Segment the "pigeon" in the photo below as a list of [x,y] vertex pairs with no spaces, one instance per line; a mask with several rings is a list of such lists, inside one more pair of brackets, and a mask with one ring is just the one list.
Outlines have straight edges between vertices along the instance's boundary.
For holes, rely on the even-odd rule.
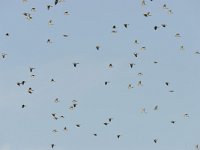
[[129,63],[129,64],[132,69],[134,64],[135,65],[134,63]]
[[34,90],[30,87],[28,90],[28,93],[31,94],[32,94]]
[[96,49],[99,50],[100,46],[99,47],[97,44]]
[[176,121],[172,120],[171,123],[174,124],[175,124]]
[[147,17],[151,16],[150,12],[147,12],[143,14],[146,18]]
[[32,72],[34,72],[32,71],[36,68],[30,67],[29,66],[29,71]]
[[158,110],[158,106],[157,104],[154,108],[154,110]]
[[54,4],[57,5],[58,1],[59,0],[55,0]]
[[47,5],[47,10],[50,10],[50,8],[54,7],[50,5]]
[[77,127],[80,127],[80,124],[76,124]]
[[105,81],[104,84],[106,85],[111,82],[108,81]]
[[51,144],[51,148],[53,149],[55,145],[56,144]]
[[129,24],[124,24],[124,27],[127,28],[128,28]]
[[4,53],[2,53],[2,57],[3,59],[9,54]]
[[157,143],[158,139],[154,139],[154,141],[153,139],[154,143]]
[[74,68],[75,66],[76,68],[79,63],[78,62],[74,62],[73,64]]

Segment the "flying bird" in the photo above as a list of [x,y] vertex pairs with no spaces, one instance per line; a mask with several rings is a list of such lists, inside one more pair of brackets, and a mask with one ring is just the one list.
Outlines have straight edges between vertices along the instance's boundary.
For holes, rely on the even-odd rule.
[[58,1],[59,0],[55,0],[54,4],[57,5]]
[[147,17],[151,16],[150,12],[147,12],[143,14],[146,18]]
[[76,68],[79,63],[78,62],[74,62],[73,64],[74,68],[75,66]]

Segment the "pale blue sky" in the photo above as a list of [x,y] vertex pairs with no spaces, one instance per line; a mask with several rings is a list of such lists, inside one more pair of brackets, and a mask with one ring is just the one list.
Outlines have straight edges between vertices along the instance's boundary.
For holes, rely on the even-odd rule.
[[[28,0],[27,4],[19,0],[8,0],[1,2],[0,11],[0,52],[8,54],[6,59],[0,59],[0,116],[1,120],[0,127],[0,150],[49,150],[52,143],[56,145],[54,150],[63,150],[67,149],[74,150],[100,150],[104,149],[127,150],[137,149],[142,150],[188,150],[195,149],[195,145],[200,143],[199,99],[200,95],[200,72],[199,68],[200,56],[194,53],[199,50],[200,29],[199,12],[200,0],[152,0],[146,0],[147,6],[141,6],[141,0],[89,0],[81,1],[67,0],[55,6],[53,0]],[[72,111],[68,109],[74,98],[79,102],[76,109]],[[165,3],[174,12],[171,16],[162,7]],[[51,113],[65,116],[64,119],[53,120]],[[33,20],[27,20],[23,15],[24,11],[32,14]],[[35,67],[34,73],[36,76],[33,80],[30,76],[29,67]],[[161,27],[155,32],[153,26],[167,23],[166,29]],[[102,125],[110,117],[114,117],[113,121],[107,126]],[[19,87],[15,84],[23,80],[28,82],[23,86]],[[117,26],[117,34],[111,33],[113,24]],[[152,16],[147,18],[142,15],[150,10]],[[27,91],[29,86],[35,90],[31,96]],[[76,69],[72,66],[72,62],[80,62]],[[136,64],[132,69],[128,66],[131,61]],[[143,84],[142,88],[137,86],[137,82],[141,80]],[[53,20],[54,26],[48,26],[49,19]],[[48,11],[46,7],[49,3],[54,6]],[[141,108],[146,108],[146,115],[140,112]],[[54,103],[54,98],[60,98],[60,103]],[[174,37],[175,33],[181,33],[181,38]],[[160,106],[158,111],[152,110],[156,105]],[[129,23],[128,29],[124,28],[123,23]],[[63,130],[65,125],[69,129],[66,134]],[[46,44],[48,38],[52,40],[52,44]],[[133,57],[134,52],[139,53],[138,58]],[[145,51],[138,50],[143,46],[147,47]],[[133,85],[133,89],[128,89],[129,82]],[[114,66],[111,70],[107,67],[110,63]],[[100,51],[96,50],[95,45],[100,45]],[[111,81],[106,87],[103,81]],[[171,119],[177,121],[174,125],[170,123]],[[52,129],[57,129],[59,133],[52,133]],[[180,45],[184,45],[185,50],[180,50]],[[117,139],[116,134],[122,134],[121,138]],[[64,39],[63,35],[68,33],[69,37]],[[137,76],[139,72],[143,72],[144,76]],[[152,141],[158,137],[157,145]],[[168,87],[164,85],[167,80],[170,84]],[[36,8],[36,12],[31,11],[32,6]],[[189,118],[184,117],[185,112],[189,114]],[[139,41],[138,45],[134,43],[135,38]],[[69,15],[64,15],[64,11],[69,11]],[[6,32],[10,33],[9,37],[4,36]],[[22,104],[26,105],[25,109],[20,108]],[[81,124],[80,128],[75,127],[77,123]],[[51,78],[55,79],[55,83],[50,82]],[[93,133],[98,133],[97,137],[93,137]],[[168,91],[175,90],[174,94]],[[153,64],[156,60],[159,64]]]

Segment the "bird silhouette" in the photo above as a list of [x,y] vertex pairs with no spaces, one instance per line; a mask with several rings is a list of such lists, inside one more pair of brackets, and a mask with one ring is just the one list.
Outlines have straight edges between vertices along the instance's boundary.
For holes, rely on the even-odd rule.
[[76,68],[79,63],[78,62],[74,62],[73,64],[74,68],[75,66]]

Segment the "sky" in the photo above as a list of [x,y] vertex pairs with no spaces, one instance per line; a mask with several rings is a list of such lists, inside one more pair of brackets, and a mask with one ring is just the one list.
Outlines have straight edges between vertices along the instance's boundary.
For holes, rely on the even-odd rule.
[[[200,62],[200,55],[195,53],[200,51],[199,47],[200,31],[199,11],[200,1],[196,0],[146,0],[146,6],[141,6],[141,0],[92,0],[78,1],[66,0],[55,5],[53,0],[29,0],[25,3],[20,0],[7,0],[0,3],[0,53],[7,53],[6,58],[0,58],[0,119],[0,150],[51,150],[51,144],[55,144],[53,149],[58,150],[68,149],[73,150],[103,150],[130,150],[134,149],[143,150],[161,150],[176,149],[188,150],[195,149],[195,145],[200,144],[200,137],[199,132],[200,128],[199,113],[200,82],[199,78],[200,74],[199,66]],[[69,109],[73,100],[77,100],[77,107],[72,110]],[[31,13],[32,19],[28,21],[23,13]],[[56,120],[52,118],[52,113],[63,117]],[[26,81],[25,85],[17,86],[17,82]],[[150,17],[143,17],[146,12],[152,13]],[[34,90],[32,94],[26,92],[30,87]],[[115,24],[117,33],[111,33]],[[29,70],[30,66],[35,68],[31,74]],[[74,62],[80,62],[76,67],[72,66]],[[53,25],[48,25],[48,20],[52,20]],[[175,33],[180,33],[181,37],[175,37]],[[47,11],[47,5],[54,6]],[[59,104],[53,101],[59,97]],[[142,86],[137,85],[138,81],[142,81]],[[51,39],[53,43],[47,43],[47,39]],[[129,63],[136,64],[131,69]],[[134,88],[127,89],[130,83]],[[174,14],[167,13],[170,8]],[[169,9],[163,9],[164,3]],[[154,30],[154,26],[159,26],[158,30]],[[107,118],[114,118],[110,123]],[[138,53],[138,57],[134,57],[134,53]],[[165,82],[169,82],[169,86],[165,86]],[[123,24],[129,24],[126,29]],[[69,36],[63,38],[63,33]],[[135,39],[140,44],[134,44]],[[53,77],[56,82],[50,82]],[[158,104],[158,110],[153,109]],[[146,112],[140,112],[144,107]],[[109,81],[108,86],[103,83]],[[66,126],[68,131],[62,130]],[[154,143],[153,139],[157,139],[157,143]],[[95,49],[98,44],[100,49]],[[183,51],[179,46],[184,46]],[[75,124],[80,124],[79,129]],[[166,24],[165,28],[160,24]],[[55,128],[57,133],[52,132]],[[140,49],[146,47],[145,51]],[[189,117],[183,115],[188,113]],[[35,8],[35,12],[30,9]],[[68,15],[63,14],[68,11]],[[4,35],[9,32],[9,36]],[[33,73],[36,77],[31,77]],[[170,122],[174,120],[174,125]],[[110,63],[113,67],[109,68]],[[141,72],[142,76],[137,75]],[[105,122],[109,123],[106,127]]]

